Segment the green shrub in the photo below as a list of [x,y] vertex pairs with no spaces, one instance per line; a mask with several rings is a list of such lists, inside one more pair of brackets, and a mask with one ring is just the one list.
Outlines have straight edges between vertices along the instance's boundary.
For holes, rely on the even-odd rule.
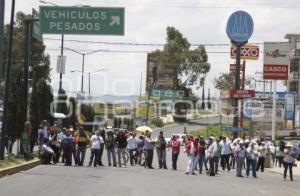
[[164,125],[163,121],[161,121],[163,120],[158,117],[156,117],[152,119],[152,124],[158,127],[163,127]]

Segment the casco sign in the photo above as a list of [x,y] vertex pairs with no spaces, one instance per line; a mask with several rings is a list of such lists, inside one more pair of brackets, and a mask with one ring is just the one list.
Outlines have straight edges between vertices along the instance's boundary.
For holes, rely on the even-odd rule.
[[268,80],[287,80],[288,78],[288,65],[271,65],[265,64],[264,67],[263,79]]
[[[241,47],[241,59],[256,60],[259,58],[259,46],[253,45],[246,45]],[[235,46],[231,46],[231,57],[232,59],[236,59],[237,49]]]

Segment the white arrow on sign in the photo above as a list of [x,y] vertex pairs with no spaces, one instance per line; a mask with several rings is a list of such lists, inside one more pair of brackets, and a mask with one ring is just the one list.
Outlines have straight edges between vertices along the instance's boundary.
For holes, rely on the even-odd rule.
[[111,20],[112,20],[110,24],[110,26],[119,25],[120,25],[120,16],[111,16]]

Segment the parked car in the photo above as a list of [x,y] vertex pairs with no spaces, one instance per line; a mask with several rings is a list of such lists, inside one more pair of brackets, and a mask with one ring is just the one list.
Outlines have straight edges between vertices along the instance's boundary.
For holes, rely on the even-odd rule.
[[294,147],[295,157],[299,162],[300,160],[300,144],[298,147]]

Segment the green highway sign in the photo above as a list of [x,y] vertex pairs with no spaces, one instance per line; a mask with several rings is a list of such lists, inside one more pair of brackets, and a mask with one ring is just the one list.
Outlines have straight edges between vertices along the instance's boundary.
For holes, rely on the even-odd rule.
[[[32,33],[33,37],[42,42],[43,42],[43,37],[41,31],[40,25],[40,21],[33,21]],[[39,15],[39,13],[34,9],[32,9],[32,18],[35,19],[40,20]]]
[[184,91],[179,90],[167,89],[152,89],[151,94],[151,96],[156,97],[160,97],[162,99],[183,99],[184,97]]
[[125,12],[125,8],[105,7],[66,7],[44,6],[40,6],[41,32],[44,34],[63,34],[86,35],[124,35]]

